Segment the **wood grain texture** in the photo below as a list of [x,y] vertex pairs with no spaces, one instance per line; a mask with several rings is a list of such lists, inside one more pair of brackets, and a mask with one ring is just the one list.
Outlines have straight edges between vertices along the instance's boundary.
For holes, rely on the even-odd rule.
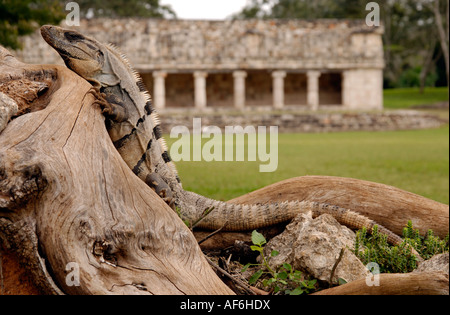
[[314,293],[313,295],[449,295],[449,274],[442,272],[425,272],[421,273],[389,274],[379,274],[379,285],[368,286],[366,283],[366,279],[361,279],[336,287]]
[[[106,130],[103,117],[87,82],[64,67],[50,66],[30,66],[17,63],[11,59],[6,67],[4,58],[0,74],[6,71],[27,74],[21,70],[39,69],[44,73],[51,71],[56,74],[55,81],[57,88],[53,89],[45,108],[19,117],[12,121],[0,135],[0,197],[0,216],[3,220],[0,234],[5,235],[13,223],[25,221],[35,232],[37,248],[30,254],[45,259],[44,271],[34,276],[52,278],[41,281],[43,286],[52,282],[57,288],[51,293],[82,294],[232,294],[231,290],[218,278],[205,259],[193,235],[173,211],[144,183],[136,177],[123,161],[111,142]],[[74,265],[79,268],[80,285],[70,285],[66,278]],[[13,239],[3,237],[9,248],[18,248]],[[16,69],[4,69],[13,65]]]

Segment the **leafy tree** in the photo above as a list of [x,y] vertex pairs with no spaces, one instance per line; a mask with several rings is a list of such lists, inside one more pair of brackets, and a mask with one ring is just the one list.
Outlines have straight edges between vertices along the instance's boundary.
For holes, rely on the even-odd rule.
[[303,0],[280,0],[273,5],[271,15],[275,18],[295,18],[308,19],[331,18],[360,18],[364,16],[365,3],[360,0],[334,0],[336,1],[322,0],[311,1]]
[[82,17],[109,17],[113,18],[122,17],[143,17],[166,18],[170,17],[175,18],[176,14],[170,6],[161,4],[159,0],[110,0],[106,1],[102,0],[78,0],[77,2],[80,7],[80,12]]
[[232,18],[239,19],[263,18],[267,17],[268,12],[265,12],[264,9],[267,6],[271,8],[273,5],[273,0],[251,0],[242,10],[242,11],[233,15],[232,14]]
[[433,12],[436,29],[439,36],[439,40],[442,54],[445,62],[446,72],[447,86],[449,83],[449,67],[450,63],[449,50],[449,0],[441,2],[439,0],[435,0],[430,3],[426,4],[429,10]]
[[[21,45],[18,38],[31,33],[42,25],[47,24],[59,24],[64,19],[68,12],[64,8],[69,1],[63,0],[0,0],[0,44],[11,49],[20,49]],[[110,17],[114,18],[123,17],[149,17],[164,18],[171,17],[175,18],[176,14],[170,6],[160,4],[160,0],[110,0],[106,1],[100,0],[77,0],[76,2],[80,8],[80,13],[81,17]]]
[[317,0],[313,1],[307,0],[252,0],[241,12],[235,15],[235,18],[273,18],[308,19],[333,18],[361,18],[364,16],[365,8],[367,1],[359,0]]
[[6,47],[17,49],[21,48],[20,42],[19,42],[17,37],[32,33],[35,29],[44,24],[57,24],[64,18],[65,14],[60,2],[56,0],[0,0],[0,44]]

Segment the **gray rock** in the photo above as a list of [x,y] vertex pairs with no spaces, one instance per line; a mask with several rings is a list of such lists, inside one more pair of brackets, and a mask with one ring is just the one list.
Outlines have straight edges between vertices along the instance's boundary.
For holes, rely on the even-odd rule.
[[280,254],[269,261],[273,268],[275,268],[283,263],[290,263],[295,269],[300,270],[321,281],[329,282],[332,270],[339,256],[341,249],[345,248],[343,256],[336,269],[332,281],[337,284],[339,277],[348,282],[358,279],[366,277],[369,273],[367,269],[362,263],[350,250],[353,246],[355,237],[355,233],[346,227],[341,225],[331,216],[326,214],[314,219],[308,214],[300,214],[289,224],[284,232],[270,240],[265,249],[265,254],[269,256],[272,250],[277,250]]
[[436,255],[429,259],[421,263],[420,264],[418,268],[413,271],[414,272],[421,272],[438,271],[442,271],[447,273],[448,275],[449,271],[449,253],[443,253],[445,254],[440,254]]

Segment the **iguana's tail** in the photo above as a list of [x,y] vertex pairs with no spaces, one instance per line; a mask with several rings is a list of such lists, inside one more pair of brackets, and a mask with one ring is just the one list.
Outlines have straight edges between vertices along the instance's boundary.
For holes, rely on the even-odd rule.
[[323,214],[330,214],[340,223],[352,229],[362,229],[364,226],[370,234],[374,226],[378,225],[378,233],[386,235],[389,243],[395,245],[401,243],[402,239],[396,234],[372,220],[354,211],[336,206],[323,203],[304,201],[288,201],[276,203],[245,205],[228,203],[207,198],[203,196],[190,192],[186,192],[180,201],[181,215],[182,219],[190,222],[195,222],[199,220],[205,210],[213,208],[197,225],[197,227],[210,230],[216,230],[222,228],[226,231],[247,231],[289,221],[300,213],[306,213],[311,211],[313,217],[317,217]]

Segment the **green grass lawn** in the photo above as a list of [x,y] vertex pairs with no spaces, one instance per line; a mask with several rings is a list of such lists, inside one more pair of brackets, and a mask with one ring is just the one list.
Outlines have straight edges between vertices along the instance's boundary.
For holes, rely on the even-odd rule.
[[409,108],[416,105],[426,105],[450,100],[449,99],[449,92],[447,87],[441,88],[430,88],[425,89],[424,93],[421,94],[419,88],[388,89],[384,90],[384,105],[386,109],[402,109]]
[[[276,182],[289,178],[307,175],[319,175],[338,176],[354,178],[387,184],[448,204],[449,200],[449,126],[438,129],[411,131],[379,132],[360,132],[313,134],[279,134],[279,143],[278,169],[272,173],[259,173],[260,162],[193,162],[183,161],[176,162],[184,188],[216,199],[227,200]],[[166,136],[169,146],[176,140]]]

